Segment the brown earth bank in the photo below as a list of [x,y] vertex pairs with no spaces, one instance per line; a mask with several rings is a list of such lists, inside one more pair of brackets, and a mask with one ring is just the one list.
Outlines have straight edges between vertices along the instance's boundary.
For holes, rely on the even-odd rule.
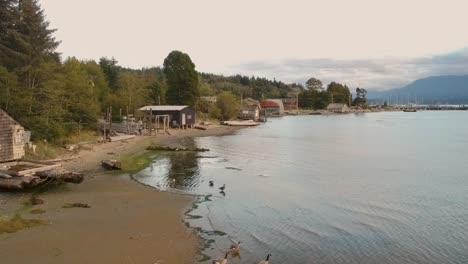
[[[116,159],[125,155],[140,155],[145,152],[145,148],[149,143],[168,144],[176,144],[185,137],[215,136],[233,133],[238,128],[219,126],[213,126],[206,130],[173,130],[170,135],[146,137],[138,137],[132,140],[95,145],[90,145],[88,149],[77,153],[77,158],[63,164],[66,169],[85,173],[86,177],[83,183],[76,185],[68,184],[50,188],[42,192],[34,192],[37,197],[44,200],[44,204],[33,206],[25,205],[30,199],[31,193],[0,193],[0,218],[20,214],[23,218],[44,219],[47,224],[21,230],[15,233],[0,234],[0,264],[38,263],[152,263],[196,263],[199,240],[194,232],[184,225],[184,212],[190,207],[194,200],[191,196],[162,192],[135,182],[125,173],[105,172],[100,165],[100,161],[107,158]],[[64,208],[64,205],[74,203],[88,204],[91,208]],[[31,209],[43,209],[43,214],[31,214]]]

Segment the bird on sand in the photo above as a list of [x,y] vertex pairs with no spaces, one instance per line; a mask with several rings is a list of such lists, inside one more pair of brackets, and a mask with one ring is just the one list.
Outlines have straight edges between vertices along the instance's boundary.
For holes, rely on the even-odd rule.
[[225,255],[224,259],[213,260],[212,264],[227,264],[228,262],[228,260],[227,260],[229,252],[228,251]]
[[259,264],[268,264],[269,263],[269,259],[271,256],[271,254],[268,254],[265,260],[260,261]]
[[231,254],[238,253],[239,253],[240,249],[240,242],[241,244],[240,240],[238,243],[235,243],[231,245],[229,251],[230,249]]
[[214,183],[211,179],[209,182],[209,186],[212,187],[214,186]]
[[226,187],[224,183],[223,186],[222,185],[219,189],[222,191],[224,191]]

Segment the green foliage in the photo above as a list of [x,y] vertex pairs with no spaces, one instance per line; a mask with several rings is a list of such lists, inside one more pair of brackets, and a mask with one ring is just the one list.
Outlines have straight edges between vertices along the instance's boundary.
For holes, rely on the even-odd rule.
[[214,119],[222,119],[221,110],[216,106],[218,105],[211,105],[208,110],[208,112],[209,118]]
[[169,104],[182,105],[189,105],[194,107],[199,96],[198,83],[198,74],[195,69],[195,64],[193,63],[188,55],[179,51],[172,51],[166,58],[164,61],[164,74],[165,72],[168,87],[166,100]]
[[345,85],[340,84],[340,83],[333,82],[328,85],[327,90],[328,95],[329,94],[330,98],[330,102],[337,103],[349,104],[351,96],[351,93],[348,87]]
[[102,57],[99,62],[99,64],[106,77],[109,87],[114,91],[118,90],[119,86],[118,82],[119,78],[120,71],[120,67],[117,66],[118,61],[114,58],[109,59],[105,57]]
[[356,88],[356,93],[357,97],[355,98],[353,102],[353,106],[367,107],[367,100],[366,96],[367,94],[367,90],[359,88]]
[[314,78],[310,78],[306,83],[306,87],[310,90],[323,90],[323,86],[322,82],[318,79]]
[[217,100],[216,105],[220,112],[220,119],[224,120],[228,120],[237,116],[239,111],[239,107],[240,103],[236,96],[229,92],[223,92],[217,96]]
[[325,109],[328,104],[328,94],[326,91],[312,90],[305,90],[299,94],[299,107],[303,108],[314,109]]

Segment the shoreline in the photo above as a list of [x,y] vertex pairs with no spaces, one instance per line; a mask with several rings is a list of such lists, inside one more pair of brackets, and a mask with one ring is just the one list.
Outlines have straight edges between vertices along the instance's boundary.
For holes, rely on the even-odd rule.
[[[136,156],[146,154],[145,146],[155,142],[166,145],[176,145],[187,137],[221,136],[231,134],[241,128],[213,125],[207,130],[172,130],[170,135],[142,136],[131,140],[92,145],[76,154],[78,158],[61,163],[65,169],[85,173],[85,181],[79,185],[66,184],[44,190],[16,193],[0,193],[0,215],[13,215],[17,213],[28,219],[41,219],[47,221],[46,225],[21,230],[15,233],[0,235],[0,258],[3,263],[28,263],[33,260],[37,263],[158,263],[194,263],[200,254],[200,238],[193,229],[185,225],[185,214],[197,200],[193,196],[161,191],[137,182],[124,172],[107,172],[101,168],[100,161],[104,159],[117,159],[127,156]],[[24,206],[33,193],[44,200],[44,204],[33,206]],[[92,208],[62,208],[65,203],[88,203]],[[31,209],[41,209],[46,212],[42,214],[30,214]]]

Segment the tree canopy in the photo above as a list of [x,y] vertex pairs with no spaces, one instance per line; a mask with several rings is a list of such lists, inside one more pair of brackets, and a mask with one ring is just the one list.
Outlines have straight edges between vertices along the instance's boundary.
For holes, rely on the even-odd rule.
[[164,61],[164,73],[166,77],[167,85],[167,102],[170,104],[195,106],[199,96],[198,83],[198,74],[195,69],[195,65],[187,54],[179,51],[172,51],[166,58]]
[[320,91],[318,90],[323,90],[323,86],[322,82],[318,79],[314,78],[310,78],[306,83],[306,87],[311,90],[315,90]]

